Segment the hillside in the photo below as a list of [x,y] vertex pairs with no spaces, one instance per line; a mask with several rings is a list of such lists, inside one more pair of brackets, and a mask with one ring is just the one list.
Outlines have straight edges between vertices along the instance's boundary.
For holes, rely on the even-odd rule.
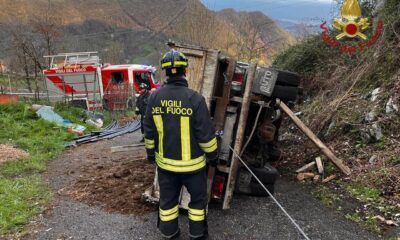
[[[197,0],[67,0],[35,0],[0,0],[0,40],[0,47],[8,51],[0,51],[0,59],[12,65],[17,62],[18,50],[24,42],[32,42],[35,53],[30,55],[40,56],[50,53],[80,51],[100,51],[104,61],[113,63],[130,62],[150,64],[158,64],[161,52],[165,51],[165,42],[169,39],[220,49],[230,55],[246,60],[253,60],[267,63],[271,61],[269,52],[273,53],[294,42],[292,36],[280,28],[266,16],[259,12],[253,13],[236,12],[231,10],[219,12],[213,12],[209,10]],[[255,36],[257,44],[249,47],[250,36],[253,32],[257,32]],[[276,35],[285,44],[269,44]],[[46,48],[46,34],[50,32],[52,44]],[[259,26],[260,22],[271,22],[271,24]],[[247,32],[243,31],[245,24]]]
[[226,9],[218,12],[218,16],[227,24],[238,31],[240,36],[245,38],[241,40],[248,42],[246,45],[240,47],[238,55],[243,59],[251,60],[260,56],[261,54],[261,59],[271,59],[280,50],[281,50],[296,42],[293,36],[278,26],[276,22],[261,12],[237,12],[232,9]]
[[[400,4],[398,0],[387,0],[382,10],[374,5],[363,9],[366,13],[375,12],[374,24],[370,27],[375,31],[378,17],[384,22],[383,34],[375,45],[353,54],[342,53],[326,44],[320,36],[311,37],[289,49],[277,57],[274,65],[279,68],[297,72],[303,76],[303,85],[306,94],[296,109],[301,119],[343,159],[352,169],[352,175],[347,178],[343,177],[326,186],[320,186],[318,194],[323,202],[341,212],[349,219],[364,224],[371,230],[379,233],[387,239],[398,239],[400,229],[393,224],[400,221],[400,144],[400,33],[400,23],[398,18],[400,11]],[[287,160],[294,169],[306,163],[302,159],[312,161],[320,154],[300,132],[289,126],[284,135],[291,136],[282,142],[285,147]],[[348,196],[354,204],[351,206],[345,205]],[[341,174],[332,169],[328,174]]]

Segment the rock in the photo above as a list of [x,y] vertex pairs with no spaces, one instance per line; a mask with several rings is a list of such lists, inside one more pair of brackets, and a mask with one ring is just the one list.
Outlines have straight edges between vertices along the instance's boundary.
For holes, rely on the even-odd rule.
[[374,164],[376,162],[377,158],[377,157],[378,156],[374,155],[369,159],[369,163],[372,164]]
[[397,223],[391,220],[387,220],[385,223],[390,226],[399,226]]
[[376,140],[379,141],[383,138],[383,135],[381,127],[377,124],[379,123],[374,123],[370,129],[369,130],[370,135]]
[[371,94],[371,101],[374,102],[376,101],[379,95],[381,88],[377,88],[373,90]]
[[399,107],[394,103],[393,98],[392,96],[388,101],[386,105],[386,113],[389,114],[394,112],[398,112],[399,111]]
[[368,143],[372,142],[372,138],[370,134],[368,129],[363,129],[361,132],[361,137],[364,143]]
[[316,175],[313,179],[314,182],[318,182],[320,180],[321,176],[320,175]]
[[373,110],[366,115],[365,120],[367,122],[374,122],[376,120],[377,114],[375,110],[375,109]]

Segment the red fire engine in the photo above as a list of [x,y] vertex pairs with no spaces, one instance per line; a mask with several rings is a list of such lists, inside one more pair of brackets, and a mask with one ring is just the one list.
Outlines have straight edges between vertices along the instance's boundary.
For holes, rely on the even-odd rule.
[[59,101],[65,99],[69,101],[86,101],[88,111],[104,108],[110,110],[126,110],[131,102],[134,95],[140,92],[140,85],[144,83],[152,89],[160,87],[154,82],[154,74],[156,70],[153,66],[131,64],[119,65],[101,64],[97,52],[82,52],[78,53],[65,53],[44,57],[49,59],[50,68],[43,71],[45,77],[47,90],[49,96],[52,100]]

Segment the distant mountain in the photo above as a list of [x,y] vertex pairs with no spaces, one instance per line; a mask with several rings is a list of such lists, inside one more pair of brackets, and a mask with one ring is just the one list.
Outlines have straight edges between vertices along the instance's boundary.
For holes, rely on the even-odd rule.
[[311,19],[332,19],[332,11],[336,6],[336,2],[329,0],[255,0],[245,0],[247,1],[239,0],[201,0],[205,5],[211,9],[217,11],[227,8],[232,8],[238,11],[260,11],[266,15],[274,19],[287,20],[308,21]]
[[308,36],[317,34],[321,32],[320,25],[320,23],[314,22],[302,22],[298,21],[282,20],[276,20],[276,23],[281,27],[295,36],[300,39],[304,38]]
[[[289,44],[294,43],[294,38],[261,12],[250,13],[238,12],[231,10],[216,12],[211,11],[198,0],[34,0],[0,0],[0,47],[8,51],[0,51],[0,59],[8,59],[11,63],[10,56],[15,56],[15,29],[19,29],[18,34],[22,35],[27,42],[33,42],[31,47],[37,49],[46,45],[45,36],[37,33],[38,27],[43,32],[49,26],[54,32],[55,43],[48,50],[52,52],[93,51],[99,51],[104,61],[114,63],[131,63],[158,64],[161,53],[166,50],[165,42],[169,39],[220,49],[229,55],[250,60],[256,59],[266,63],[270,62],[270,57],[267,51],[275,52]],[[255,32],[256,48],[249,48],[249,35]],[[45,50],[41,49],[37,54],[47,54]],[[270,41],[279,38],[279,44]],[[260,26],[264,21],[271,24]]]

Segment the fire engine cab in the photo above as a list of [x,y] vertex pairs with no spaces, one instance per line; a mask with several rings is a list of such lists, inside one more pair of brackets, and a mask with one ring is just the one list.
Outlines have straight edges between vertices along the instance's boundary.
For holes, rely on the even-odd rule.
[[64,100],[69,101],[85,101],[88,110],[105,109],[115,111],[122,110],[126,110],[132,102],[134,96],[140,92],[141,88],[145,87],[149,90],[159,88],[159,85],[154,82],[154,76],[157,68],[150,66],[133,64],[119,65],[101,64],[100,59],[97,52],[81,52],[77,53],[64,53],[44,57],[49,59],[50,68],[43,71],[48,94],[50,99],[56,101]]

